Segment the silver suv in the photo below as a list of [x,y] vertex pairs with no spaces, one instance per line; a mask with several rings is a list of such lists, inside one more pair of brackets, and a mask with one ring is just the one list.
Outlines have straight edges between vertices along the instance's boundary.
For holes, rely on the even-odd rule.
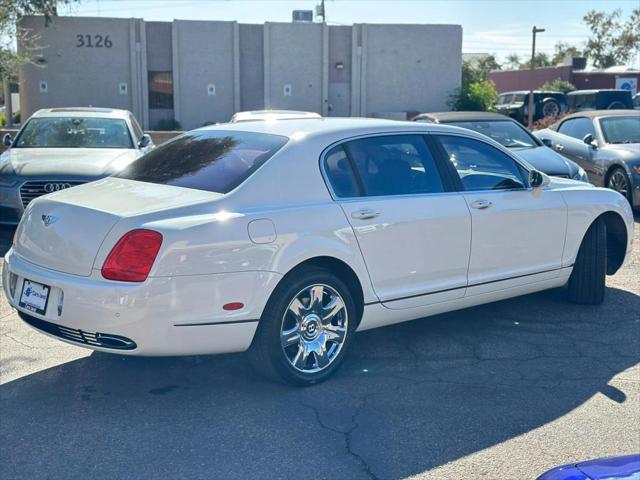
[[9,225],[17,224],[30,201],[39,196],[96,180],[116,173],[153,147],[152,139],[144,133],[131,111],[101,108],[51,108],[37,111],[25,124],[14,140],[8,133],[3,139],[5,146],[10,147],[0,157],[0,224]]

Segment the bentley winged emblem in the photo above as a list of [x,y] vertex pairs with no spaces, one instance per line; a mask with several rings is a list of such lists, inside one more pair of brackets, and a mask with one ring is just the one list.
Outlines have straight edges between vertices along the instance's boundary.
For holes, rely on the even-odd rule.
[[45,227],[47,227],[52,224],[58,221],[59,219],[60,218],[55,216],[49,215],[42,215],[42,220]]

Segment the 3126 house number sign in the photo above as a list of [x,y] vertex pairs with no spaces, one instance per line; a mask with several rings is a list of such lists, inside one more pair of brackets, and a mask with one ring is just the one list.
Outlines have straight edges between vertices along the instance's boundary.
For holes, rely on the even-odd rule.
[[109,37],[109,35],[105,35],[97,34],[93,35],[87,34],[76,34],[76,48],[112,48],[112,42]]

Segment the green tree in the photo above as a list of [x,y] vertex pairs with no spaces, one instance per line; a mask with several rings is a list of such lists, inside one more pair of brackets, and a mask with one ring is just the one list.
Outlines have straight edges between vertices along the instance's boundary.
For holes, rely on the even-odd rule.
[[[38,36],[19,26],[19,21],[21,17],[29,15],[43,15],[45,20],[48,25],[57,14],[59,5],[72,3],[80,0],[0,0],[0,78],[9,78],[15,75],[19,65],[33,61],[33,56],[38,47]],[[18,39],[23,47],[20,53],[16,52],[15,46]]]
[[459,111],[488,111],[493,107],[498,95],[495,85],[492,81],[486,80],[482,80],[470,84],[466,86],[462,86],[455,89],[449,97],[447,104],[452,110]]
[[490,71],[496,70],[500,70],[502,68],[500,63],[496,60],[495,55],[491,54],[480,57],[476,61],[476,69],[480,71],[484,79],[486,76]]
[[620,20],[622,13],[619,9],[609,13],[591,10],[582,18],[592,32],[586,44],[585,53],[592,61],[594,66],[598,68],[607,68],[615,65],[628,63],[640,50],[640,8],[635,8],[627,21]]
[[558,91],[566,93],[576,90],[576,88],[573,84],[568,81],[558,78],[550,82],[547,82],[540,87],[541,90],[552,91]]
[[[534,58],[535,62],[535,68],[539,68],[553,66],[553,64],[549,57],[547,53],[543,52],[536,53]],[[531,59],[521,64],[520,67],[522,69],[531,69]]]
[[566,55],[568,54],[572,57],[576,57],[581,56],[580,50],[575,46],[571,45],[566,42],[560,41],[555,44],[553,58],[552,56],[551,63],[554,65],[562,64],[564,60]]
[[516,53],[512,53],[506,56],[506,66],[510,69],[515,70],[520,68],[521,62],[519,55]]

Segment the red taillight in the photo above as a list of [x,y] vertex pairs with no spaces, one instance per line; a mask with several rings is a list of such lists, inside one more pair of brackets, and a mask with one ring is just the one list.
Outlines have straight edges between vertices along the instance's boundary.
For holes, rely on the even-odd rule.
[[143,282],[147,277],[161,246],[163,238],[161,234],[152,230],[138,229],[126,233],[115,245],[107,257],[101,271],[104,278],[111,280],[134,282]]

